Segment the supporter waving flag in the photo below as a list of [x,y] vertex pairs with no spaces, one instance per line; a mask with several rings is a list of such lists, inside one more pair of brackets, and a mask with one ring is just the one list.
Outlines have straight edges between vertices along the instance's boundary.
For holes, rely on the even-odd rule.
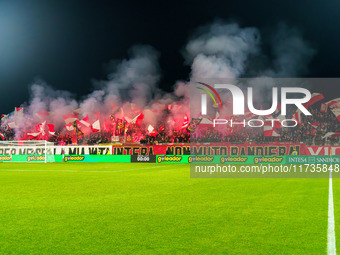
[[77,120],[78,120],[78,116],[73,114],[66,114],[64,115],[63,116],[64,120],[66,124],[72,123]]
[[319,93],[314,93],[311,95],[311,99],[305,104],[304,105],[305,108],[307,109],[312,105],[321,100],[324,99],[324,98],[323,94]]
[[151,125],[148,126],[148,131],[151,136],[155,137],[159,134],[158,133],[155,128]]
[[325,134],[322,138],[322,139],[329,138],[334,138],[340,136],[340,132],[329,132]]

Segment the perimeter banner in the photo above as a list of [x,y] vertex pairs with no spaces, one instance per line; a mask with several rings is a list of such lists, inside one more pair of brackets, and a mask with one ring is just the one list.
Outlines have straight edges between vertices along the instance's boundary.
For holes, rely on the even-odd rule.
[[258,145],[248,144],[238,144],[240,145],[232,144],[226,144],[222,143],[222,144],[209,145],[191,144],[191,155],[259,155],[268,156],[291,155],[296,155],[303,154],[305,150],[305,144],[295,144],[275,143]]
[[307,145],[306,150],[304,155],[340,155],[340,146],[308,146]]
[[[340,155],[340,146],[307,146],[303,144],[277,143],[265,144],[241,144],[219,143],[209,143],[207,144],[199,144],[167,145],[130,145],[108,146],[54,146],[48,147],[47,155],[246,155],[271,156],[294,155]],[[11,147],[5,146],[0,148],[0,156],[11,155],[45,155],[45,147],[39,146],[21,146]]]
[[304,154],[306,148],[304,144],[295,144],[275,143],[258,145],[246,144],[240,144],[240,145],[225,143],[217,143],[213,144],[202,144],[180,145],[128,145],[112,146],[112,155],[259,155],[268,156],[291,155],[295,155]]
[[[59,163],[63,162],[67,163],[74,162],[85,162],[90,163],[88,162],[95,163],[103,162],[110,163],[131,163],[131,155],[48,155],[48,162],[59,162]],[[29,162],[31,163],[36,162],[45,163],[45,155],[5,155],[0,157],[0,162]]]
[[118,146],[113,146],[112,149],[112,154],[115,155],[190,155],[190,145],[120,145]]
[[98,162],[107,163],[131,163],[131,156],[129,155],[65,155],[64,158],[64,162],[83,162],[100,163]]
[[231,156],[209,155],[197,155],[193,156],[185,155],[158,155],[157,158],[157,163],[204,163],[227,164],[278,164],[285,163],[285,156]]
[[[112,147],[110,146],[47,146],[49,147],[41,146],[0,146],[0,155],[46,155],[44,154],[53,155],[112,155],[111,151]],[[47,153],[45,151],[47,147]]]

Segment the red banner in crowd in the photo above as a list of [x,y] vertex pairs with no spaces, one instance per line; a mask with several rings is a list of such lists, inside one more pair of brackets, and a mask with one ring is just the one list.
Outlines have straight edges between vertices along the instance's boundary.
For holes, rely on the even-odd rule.
[[167,145],[127,145],[113,146],[112,154],[117,155],[190,155],[190,151],[194,155],[262,155],[266,156],[289,155],[340,155],[340,146],[306,146],[305,144],[275,143],[258,145],[254,144],[239,144],[217,143],[215,144],[199,144]]
[[113,146],[112,153],[114,155],[190,155],[190,145],[123,145],[119,146]]
[[305,155],[340,155],[340,146],[306,146]]
[[304,153],[305,148],[304,144],[274,143],[269,144],[264,144],[260,145],[250,144],[216,144],[212,145],[212,144],[207,145],[201,144],[192,144],[191,147],[192,154],[197,155],[263,155],[267,156],[286,155],[299,155]]

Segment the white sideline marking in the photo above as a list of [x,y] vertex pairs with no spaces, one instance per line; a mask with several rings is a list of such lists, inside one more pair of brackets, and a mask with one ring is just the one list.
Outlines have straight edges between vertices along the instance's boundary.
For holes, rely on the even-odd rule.
[[336,253],[336,246],[335,233],[334,214],[333,196],[332,181],[332,172],[330,172],[329,181],[329,192],[328,211],[328,224],[327,243],[327,254],[330,255],[335,255]]
[[142,170],[156,168],[163,168],[167,166],[158,166],[156,167],[139,168],[133,169],[122,170],[110,171],[105,170],[99,171],[91,170],[87,171],[77,170],[41,170],[27,169],[29,170],[17,169],[0,169],[0,173],[1,171],[16,172],[84,172],[101,173],[101,172],[112,173],[118,172],[133,171]]

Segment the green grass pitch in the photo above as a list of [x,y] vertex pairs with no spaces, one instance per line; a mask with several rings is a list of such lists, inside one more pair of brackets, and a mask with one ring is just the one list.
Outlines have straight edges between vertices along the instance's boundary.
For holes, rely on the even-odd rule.
[[[48,164],[0,163],[0,254],[7,254],[327,254],[328,179],[212,179],[190,179],[190,169],[188,164],[150,164],[86,163]],[[333,179],[336,234],[340,232],[340,196],[339,179]]]

